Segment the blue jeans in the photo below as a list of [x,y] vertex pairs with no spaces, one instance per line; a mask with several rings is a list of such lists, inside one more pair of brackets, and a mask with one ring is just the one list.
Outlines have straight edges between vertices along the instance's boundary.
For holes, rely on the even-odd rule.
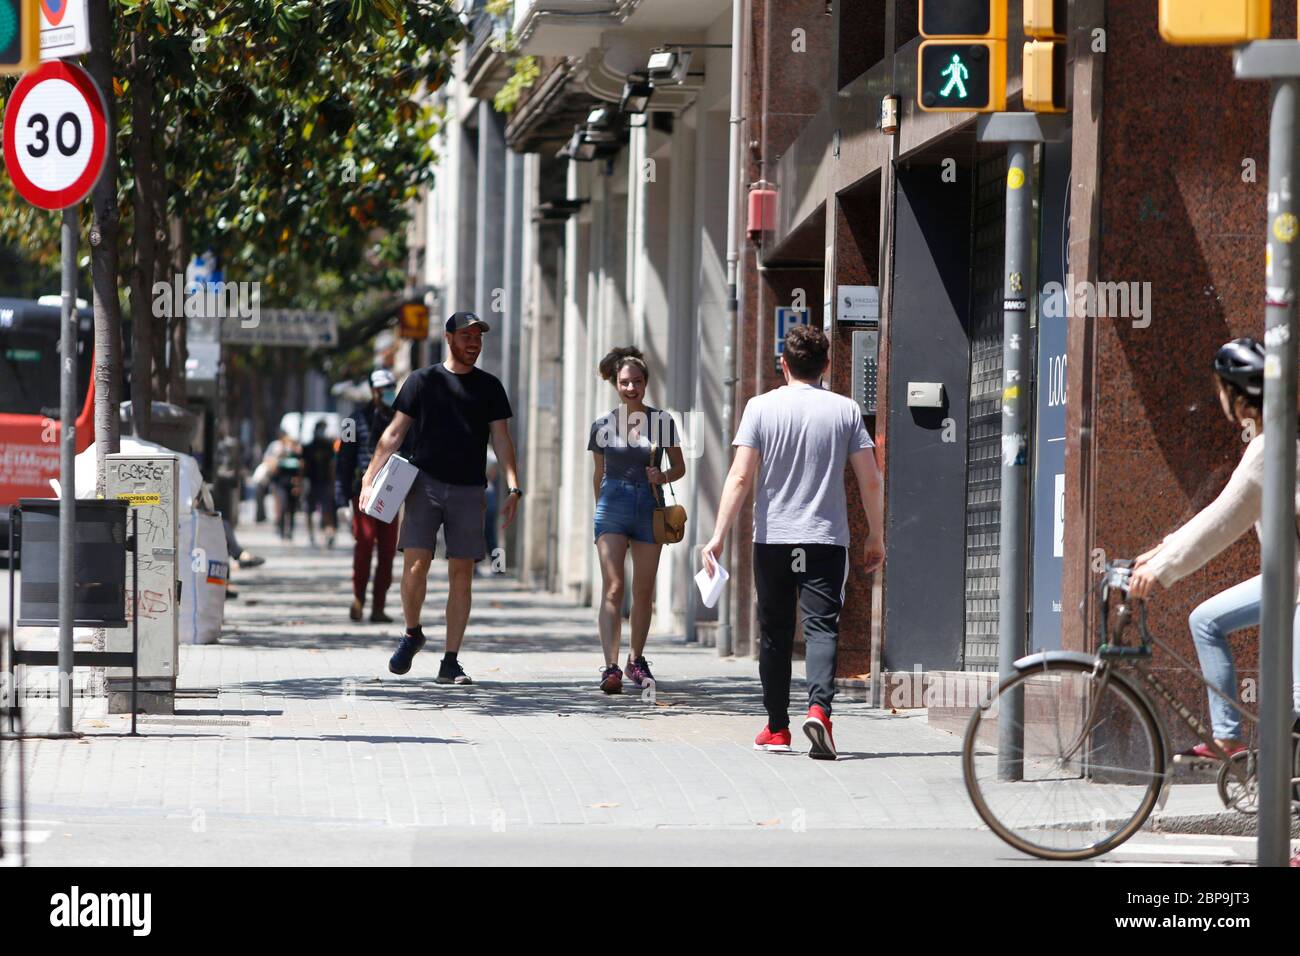
[[[1261,603],[1261,576],[1256,576],[1216,595],[1196,607],[1189,617],[1189,624],[1203,673],[1210,684],[1233,701],[1238,697],[1235,667],[1227,637],[1231,632],[1259,624]],[[1236,707],[1211,692],[1209,696],[1209,706],[1214,736],[1219,739],[1243,739],[1241,719]],[[1293,621],[1293,711],[1300,714],[1300,606]]]
[[653,526],[653,514],[657,505],[651,486],[648,482],[631,482],[607,478],[602,478],[600,495],[595,508],[594,529],[594,538],[598,539],[602,534],[611,533],[622,535],[636,541],[654,543]]

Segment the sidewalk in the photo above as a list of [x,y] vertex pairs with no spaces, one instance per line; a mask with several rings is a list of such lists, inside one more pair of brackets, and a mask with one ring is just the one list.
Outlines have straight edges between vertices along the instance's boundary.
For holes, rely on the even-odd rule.
[[[777,855],[795,863],[815,844],[851,854],[851,831],[962,831],[961,840],[990,857],[1017,857],[980,827],[961,782],[958,738],[928,727],[923,711],[891,713],[841,699],[835,712],[839,762],[811,761],[798,734],[795,755],[757,754],[750,743],[763,722],[756,662],[653,637],[647,652],[661,685],[652,699],[633,693],[609,697],[596,690],[600,659],[593,612],[499,579],[475,579],[474,609],[461,662],[477,683],[469,688],[436,685],[445,564],[430,579],[429,644],[404,678],[389,674],[385,665],[402,627],[348,621],[350,542],[344,534],[332,554],[273,541],[265,526],[240,526],[245,546],[268,557],[265,567],[234,574],[240,598],[228,603],[225,632],[219,645],[183,647],[176,716],[140,718],[141,738],[125,737],[130,718],[105,715],[103,700],[77,700],[79,739],[28,742],[29,827],[48,835],[30,845],[33,863],[307,864],[325,862],[396,863],[436,859],[442,835],[471,854],[483,834],[513,834],[516,862],[546,860],[560,828],[575,827],[595,849],[661,832],[778,831],[800,836],[767,841]],[[1178,787],[1165,813],[1186,815],[1216,808],[1211,787]],[[53,724],[54,701],[27,702],[29,729]],[[792,715],[803,698],[802,665],[797,665]],[[389,609],[399,614],[395,583]]]

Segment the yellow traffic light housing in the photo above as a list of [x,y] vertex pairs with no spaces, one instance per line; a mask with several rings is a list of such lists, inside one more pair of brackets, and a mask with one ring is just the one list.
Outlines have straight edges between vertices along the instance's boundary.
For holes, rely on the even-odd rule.
[[1041,39],[1065,39],[1068,20],[1068,0],[1023,0],[1023,26],[1026,37]]
[[1067,111],[1067,43],[1045,40],[1035,40],[1024,44],[1022,77],[1023,81],[1023,101],[1026,109],[1042,113],[1063,113]]
[[1006,40],[1008,26],[1006,0],[920,0],[920,34],[926,38],[965,38],[995,40]]
[[928,40],[922,43],[918,56],[918,102],[922,110],[930,112],[998,112],[1006,109],[1006,79],[1007,61],[1006,42],[1001,40]]
[[40,29],[39,14],[39,0],[0,0],[0,75],[25,73],[39,65],[40,59],[39,36]]
[[1161,36],[1166,42],[1176,45],[1232,45],[1270,37],[1270,0],[1159,0],[1159,28]]
[[921,110],[929,112],[998,112],[1006,109],[1006,70],[1007,0],[919,0],[920,33],[927,39],[921,44],[918,56],[917,100]]

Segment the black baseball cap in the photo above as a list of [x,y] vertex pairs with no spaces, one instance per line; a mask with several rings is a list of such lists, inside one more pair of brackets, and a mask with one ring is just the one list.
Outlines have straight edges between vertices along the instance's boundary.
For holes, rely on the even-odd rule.
[[490,325],[480,318],[475,312],[459,311],[450,316],[445,325],[446,332],[455,332],[464,330],[472,326],[478,326],[485,332],[490,332]]

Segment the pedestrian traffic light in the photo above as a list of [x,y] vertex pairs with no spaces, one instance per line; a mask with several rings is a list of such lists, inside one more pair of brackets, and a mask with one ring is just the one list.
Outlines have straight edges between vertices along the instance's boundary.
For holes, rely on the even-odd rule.
[[1043,113],[1066,113],[1067,57],[1067,43],[1048,40],[1033,40],[1025,43],[1023,51],[1023,98],[1025,109]]
[[927,38],[921,45],[918,57],[918,104],[924,112],[994,112],[1004,110],[1006,105],[1006,62],[1007,0],[920,0],[920,33]]
[[1176,45],[1231,45],[1270,37],[1271,0],[1159,0],[1159,28],[1161,36],[1166,42]]
[[967,41],[926,41],[920,47],[918,71],[918,101],[922,110],[930,112],[998,112],[1006,109],[1006,41]]
[[0,74],[16,74],[26,72],[39,64],[39,0],[0,0]]
[[992,40],[1005,40],[1007,36],[1007,0],[920,0],[920,33],[927,38],[980,38]]
[[1068,0],[1024,0],[1023,11],[1023,26],[1026,37],[1041,39],[1065,39],[1068,19]]

